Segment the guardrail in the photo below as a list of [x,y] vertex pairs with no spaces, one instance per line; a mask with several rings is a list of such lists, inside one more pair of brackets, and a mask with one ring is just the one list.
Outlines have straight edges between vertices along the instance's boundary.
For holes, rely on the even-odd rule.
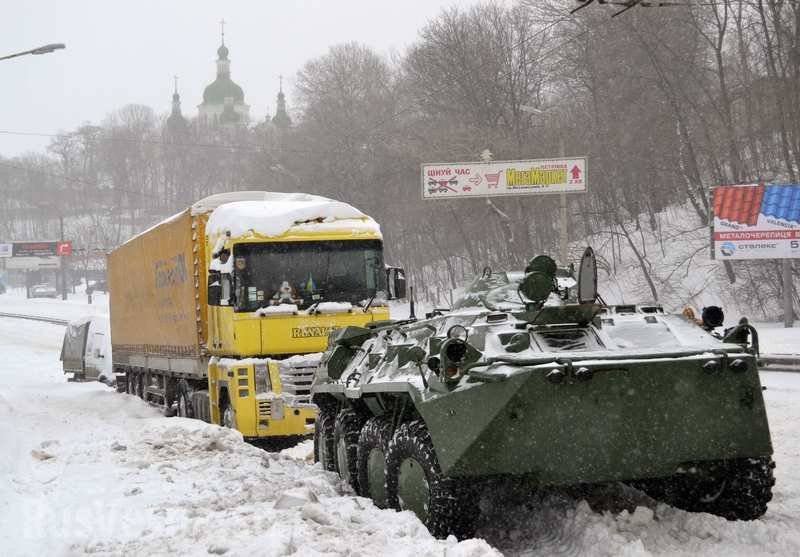
[[793,371],[800,372],[800,354],[766,354],[759,357],[759,362],[763,368],[776,367],[780,367],[782,371]]
[[29,320],[43,322],[53,324],[66,326],[69,322],[68,320],[60,319],[53,318],[44,316],[37,316],[18,314],[0,312],[0,317],[3,317]]

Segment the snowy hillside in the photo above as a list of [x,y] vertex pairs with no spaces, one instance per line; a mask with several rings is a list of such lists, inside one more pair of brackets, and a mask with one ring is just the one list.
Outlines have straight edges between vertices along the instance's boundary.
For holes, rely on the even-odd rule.
[[[657,300],[669,311],[679,311],[688,305],[698,309],[710,305],[719,305],[727,309],[728,318],[734,322],[742,315],[747,315],[753,320],[776,319],[781,301],[771,296],[766,284],[758,285],[759,277],[753,276],[746,267],[747,263],[739,261],[732,263],[739,279],[735,285],[730,283],[722,261],[710,259],[710,229],[701,223],[689,205],[670,207],[655,215],[655,231],[646,219],[641,219],[639,227],[632,221],[606,229],[571,245],[570,259],[577,261],[586,245],[593,247],[598,257],[599,274],[598,285],[600,293],[608,303],[636,303]],[[748,280],[755,282],[764,299],[746,295],[742,290]],[[765,270],[773,261],[760,261],[755,263]],[[800,286],[799,277],[795,277],[796,288]],[[769,277],[769,270],[762,272]]]

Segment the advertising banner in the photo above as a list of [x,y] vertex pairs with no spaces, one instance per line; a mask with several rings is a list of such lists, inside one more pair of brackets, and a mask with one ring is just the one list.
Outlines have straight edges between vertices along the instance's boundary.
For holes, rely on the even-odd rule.
[[6,263],[6,269],[27,270],[32,271],[36,270],[55,269],[59,269],[61,261],[58,257],[15,257],[7,259]]
[[583,157],[576,158],[452,163],[434,163],[422,165],[421,182],[423,199],[450,199],[475,197],[532,195],[537,194],[582,193],[587,191],[587,160]]
[[58,242],[52,241],[54,242],[13,242],[13,257],[39,257],[58,256]]
[[721,186],[713,188],[712,259],[780,259],[800,257],[800,184],[749,184],[747,185]]
[[0,258],[7,258],[12,256],[13,252],[13,244],[9,243],[0,243]]

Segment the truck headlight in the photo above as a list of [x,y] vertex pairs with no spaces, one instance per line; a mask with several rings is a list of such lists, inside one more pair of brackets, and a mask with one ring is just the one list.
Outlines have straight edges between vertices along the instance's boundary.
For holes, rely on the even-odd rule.
[[254,369],[256,393],[264,393],[272,390],[269,374],[268,364],[255,364]]
[[275,398],[271,403],[271,416],[273,420],[280,420],[284,419],[285,413],[285,404],[283,400],[279,398]]

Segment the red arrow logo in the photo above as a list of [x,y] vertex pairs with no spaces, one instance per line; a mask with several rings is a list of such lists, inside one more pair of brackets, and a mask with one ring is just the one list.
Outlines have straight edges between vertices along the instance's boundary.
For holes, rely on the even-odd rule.
[[570,171],[573,180],[579,180],[582,172],[580,168],[576,165],[574,165],[572,169]]

